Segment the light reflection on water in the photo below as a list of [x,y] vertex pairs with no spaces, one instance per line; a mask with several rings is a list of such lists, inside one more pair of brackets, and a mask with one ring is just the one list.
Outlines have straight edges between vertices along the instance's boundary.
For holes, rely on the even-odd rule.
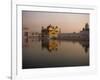
[[39,68],[54,67],[61,67],[76,66],[89,66],[89,41],[75,41],[61,40],[49,39],[51,40],[47,39],[42,39],[42,40],[38,38],[32,39],[27,38],[27,40],[26,38],[23,42],[23,48],[22,52],[23,56],[22,54],[23,62],[23,69],[34,68]]

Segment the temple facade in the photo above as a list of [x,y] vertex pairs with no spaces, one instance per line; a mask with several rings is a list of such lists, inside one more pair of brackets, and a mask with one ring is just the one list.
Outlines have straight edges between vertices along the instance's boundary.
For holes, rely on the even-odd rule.
[[53,38],[57,38],[60,33],[60,28],[59,30],[58,26],[52,26],[51,23],[48,27],[47,25],[47,28],[44,28],[42,25],[41,36],[44,37]]

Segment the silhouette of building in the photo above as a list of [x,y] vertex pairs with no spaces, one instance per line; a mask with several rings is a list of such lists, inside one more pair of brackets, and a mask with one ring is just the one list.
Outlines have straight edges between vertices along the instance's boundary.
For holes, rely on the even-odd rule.
[[63,39],[68,40],[89,40],[89,25],[90,24],[86,23],[84,28],[78,33],[72,32],[74,33],[63,33],[59,34],[58,39],[62,39],[63,41]]
[[80,33],[80,37],[81,39],[85,39],[89,40],[89,26],[87,22],[85,25],[85,28],[82,29],[82,31],[80,31],[79,35]]

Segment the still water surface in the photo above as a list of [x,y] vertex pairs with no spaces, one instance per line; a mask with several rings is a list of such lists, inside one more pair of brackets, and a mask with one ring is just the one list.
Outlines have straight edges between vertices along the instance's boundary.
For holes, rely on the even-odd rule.
[[27,39],[23,41],[22,59],[22,63],[23,67],[21,68],[25,69],[38,68],[56,67],[66,67],[81,66],[89,66],[89,42],[87,41],[75,41],[59,40],[40,40],[36,39],[32,40],[31,39]]

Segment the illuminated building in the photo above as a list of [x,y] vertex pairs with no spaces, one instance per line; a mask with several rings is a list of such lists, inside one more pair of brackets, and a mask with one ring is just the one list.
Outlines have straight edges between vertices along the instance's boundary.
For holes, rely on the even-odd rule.
[[59,33],[60,33],[60,28],[59,30],[58,26],[52,26],[51,23],[48,27],[47,25],[47,28],[42,27],[41,33],[42,35],[42,37],[55,38],[57,38]]

